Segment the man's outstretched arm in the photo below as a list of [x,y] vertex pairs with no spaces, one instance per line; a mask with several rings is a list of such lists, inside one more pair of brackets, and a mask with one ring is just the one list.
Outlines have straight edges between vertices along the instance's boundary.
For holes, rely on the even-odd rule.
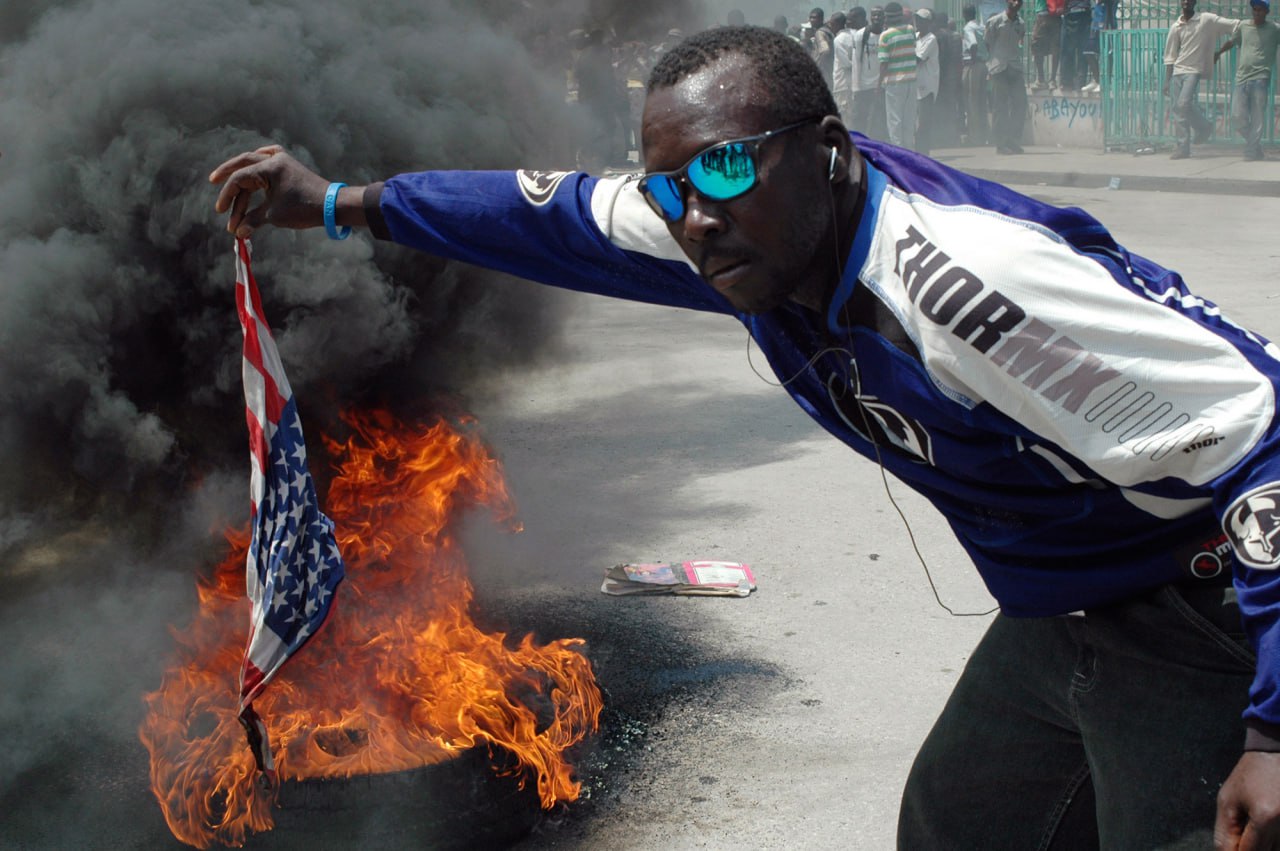
[[[443,170],[401,174],[367,186],[343,187],[337,194],[333,225],[368,228],[374,237],[447,258],[578,291],[714,312],[733,313],[730,304],[700,277],[667,228],[639,194],[634,175],[598,178],[579,172]],[[214,206],[219,213],[228,213],[227,230],[245,238],[264,225],[300,229],[324,226],[324,200],[332,183],[305,167],[276,144],[234,156],[212,171],[209,180],[222,186]]]

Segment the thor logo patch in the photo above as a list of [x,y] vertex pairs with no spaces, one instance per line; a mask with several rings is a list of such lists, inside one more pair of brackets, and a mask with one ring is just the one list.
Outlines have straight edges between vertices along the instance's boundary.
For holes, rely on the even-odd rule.
[[564,172],[518,170],[516,174],[517,182],[522,193],[533,206],[542,206],[549,202],[559,184],[571,172]]
[[1270,483],[1247,493],[1230,506],[1224,519],[1224,529],[1241,563],[1249,567],[1268,570],[1280,567],[1280,548],[1277,540],[1280,536],[1280,483]]

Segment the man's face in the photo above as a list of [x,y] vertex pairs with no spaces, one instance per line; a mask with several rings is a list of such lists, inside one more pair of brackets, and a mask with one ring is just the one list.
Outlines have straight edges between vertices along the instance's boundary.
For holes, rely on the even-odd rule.
[[869,20],[872,32],[876,34],[882,33],[884,28],[885,22],[884,13],[882,9],[872,10]]
[[1267,7],[1253,6],[1251,4],[1251,14],[1254,25],[1260,27],[1264,25],[1269,11]]
[[[685,186],[685,217],[666,226],[706,283],[722,294],[736,310],[757,314],[779,306],[796,290],[815,261],[818,244],[831,227],[830,187],[821,157],[823,151],[816,122],[767,140],[759,149],[759,183],[748,194],[726,201],[712,201]],[[748,62],[738,54],[726,55],[670,87],[655,90],[647,97],[641,130],[646,171],[669,171],[681,168],[696,154],[718,143],[778,129],[765,106],[770,102],[769,88],[757,82]]]
[[1195,13],[1196,5],[1196,0],[1182,0],[1181,7],[1182,17],[1189,20]]
[[1007,14],[1010,19],[1018,18],[1022,5],[1022,0],[1007,0]]
[[852,30],[858,30],[867,26],[867,20],[866,13],[862,11],[856,11],[849,16],[848,23],[848,27]]
[[810,14],[808,20],[813,29],[817,29],[821,27],[824,21],[824,15],[822,11],[815,9]]

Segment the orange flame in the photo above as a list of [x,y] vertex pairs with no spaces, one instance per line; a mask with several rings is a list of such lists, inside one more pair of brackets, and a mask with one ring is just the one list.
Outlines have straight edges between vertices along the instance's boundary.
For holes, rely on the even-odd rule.
[[[540,647],[527,635],[512,648],[503,633],[482,633],[467,614],[473,591],[450,525],[460,509],[481,504],[509,522],[513,510],[498,465],[477,438],[441,423],[414,435],[385,413],[346,416],[355,435],[343,444],[325,437],[325,447],[340,463],[325,506],[336,525],[348,572],[326,626],[283,669],[254,704],[268,726],[280,780],[346,777],[411,769],[447,760],[481,743],[500,745],[516,756],[521,784],[534,775],[543,807],[577,799],[580,789],[564,752],[597,729],[602,700],[590,664],[578,650],[581,639],[561,639]],[[145,696],[149,711],[139,733],[151,756],[151,786],[175,837],[197,847],[243,844],[248,832],[272,828],[272,796],[255,782],[257,770],[237,719],[237,677],[247,631],[248,604],[243,590],[248,532],[228,533],[231,551],[210,580],[198,583],[199,610],[188,629],[173,632],[180,660],[164,674],[160,689]],[[518,698],[539,693],[553,709],[553,718],[540,718]]]

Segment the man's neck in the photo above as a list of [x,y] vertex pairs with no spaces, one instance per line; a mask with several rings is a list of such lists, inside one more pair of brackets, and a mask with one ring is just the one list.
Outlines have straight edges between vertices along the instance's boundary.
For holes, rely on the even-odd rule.
[[[792,301],[824,316],[848,264],[855,261],[850,254],[865,206],[867,178],[865,160],[858,154],[855,167],[851,168],[850,179],[835,204],[834,240],[825,240],[815,256],[815,269],[804,276],[804,281],[791,296]],[[829,265],[825,257],[834,257],[836,263]]]

